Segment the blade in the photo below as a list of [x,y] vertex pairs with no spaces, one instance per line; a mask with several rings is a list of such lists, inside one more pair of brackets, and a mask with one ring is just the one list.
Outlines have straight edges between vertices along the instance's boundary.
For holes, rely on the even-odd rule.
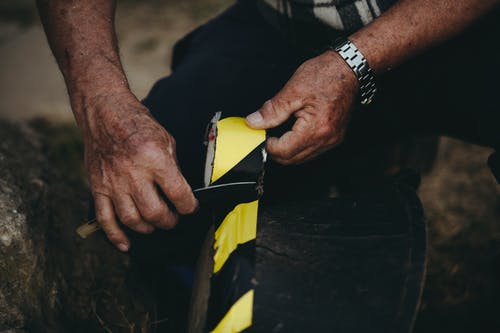
[[[216,205],[218,201],[227,201],[229,200],[239,202],[249,202],[258,199],[257,182],[236,182],[234,183],[230,183],[205,187],[193,190],[194,195],[199,201],[201,206],[208,204]],[[84,239],[100,229],[98,222],[94,219],[78,227],[76,231],[79,236]]]

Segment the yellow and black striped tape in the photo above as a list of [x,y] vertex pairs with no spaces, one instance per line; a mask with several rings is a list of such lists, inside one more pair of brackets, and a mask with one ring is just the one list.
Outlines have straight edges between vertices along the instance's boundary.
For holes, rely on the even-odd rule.
[[[255,182],[255,186],[249,189],[254,192],[254,199],[241,202],[241,198],[253,197],[247,193],[226,198],[224,203],[214,209],[213,214],[215,230],[213,249],[213,272],[210,282],[210,297],[208,305],[206,331],[216,333],[225,333],[240,332],[252,326],[254,291],[253,281],[255,272],[255,241],[257,229],[258,200],[261,190],[264,163],[266,158],[265,147],[266,134],[264,130],[255,130],[248,127],[243,118],[231,117],[216,121],[213,129],[217,133],[212,133],[212,137],[215,141],[211,175],[209,186],[220,185],[230,183],[242,183]],[[241,191],[249,191],[248,187],[242,187]]]

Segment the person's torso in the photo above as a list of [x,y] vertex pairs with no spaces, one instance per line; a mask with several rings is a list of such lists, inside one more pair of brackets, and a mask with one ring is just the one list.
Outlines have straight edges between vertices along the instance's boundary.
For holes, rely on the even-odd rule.
[[354,31],[369,23],[394,4],[398,0],[262,0],[268,5],[291,20],[308,23],[320,23],[340,31]]

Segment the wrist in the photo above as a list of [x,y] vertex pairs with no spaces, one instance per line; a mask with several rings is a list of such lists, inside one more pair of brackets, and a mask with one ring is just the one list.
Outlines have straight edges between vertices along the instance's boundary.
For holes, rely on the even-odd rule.
[[81,99],[82,97],[91,98],[102,95],[118,93],[124,93],[129,91],[129,87],[127,79],[123,71],[119,58],[112,55],[107,56],[103,54],[96,54],[78,58],[74,57],[69,60],[63,68],[63,73],[66,83],[70,99]]
[[102,116],[99,110],[114,110],[113,102],[118,106],[119,100],[130,101],[135,101],[135,103],[140,104],[130,90],[127,81],[120,64],[118,58],[112,57],[107,58],[102,55],[98,55],[92,56],[88,55],[85,57],[72,57],[64,68],[63,72],[73,112],[79,126],[84,130],[93,125],[93,123],[101,121]]
[[355,74],[344,60],[340,57],[338,53],[333,50],[328,50],[321,55],[328,58],[327,59],[328,62],[333,65],[333,70],[335,74],[338,74],[338,77],[343,83],[348,85],[358,91],[359,87],[359,83],[357,78]]
[[103,139],[108,140],[113,137],[116,142],[124,140],[136,131],[136,127],[145,116],[150,117],[149,110],[128,90],[124,91],[114,91],[101,94],[88,94],[82,93],[75,103],[72,106],[78,125],[86,141],[89,140],[99,142]]

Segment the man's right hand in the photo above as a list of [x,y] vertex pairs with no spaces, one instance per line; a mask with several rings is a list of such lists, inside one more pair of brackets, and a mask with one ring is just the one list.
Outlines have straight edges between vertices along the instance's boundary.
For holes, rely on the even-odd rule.
[[[73,1],[61,0],[37,0],[40,15],[51,47],[65,79],[75,119],[83,134],[85,149],[85,164],[95,202],[97,219],[109,239],[122,251],[127,251],[130,243],[118,221],[136,232],[148,233],[157,228],[169,229],[175,225],[179,215],[193,212],[198,204],[190,187],[180,172],[176,159],[174,139],[153,119],[148,111],[129,90],[128,83],[120,61],[114,25],[115,0],[104,1],[100,0]],[[172,205],[168,206],[166,201],[170,201]]]
[[[95,202],[97,220],[111,242],[124,252],[130,248],[130,242],[118,222],[122,223],[129,228],[141,233],[151,233],[155,228],[170,229],[176,225],[179,214],[189,214],[196,210],[198,203],[189,185],[180,172],[176,159],[175,140],[167,131],[152,118],[148,110],[130,92],[94,97],[84,106],[88,115],[84,131],[85,155],[85,164]],[[167,205],[164,198],[168,199],[175,207],[175,211]]]

